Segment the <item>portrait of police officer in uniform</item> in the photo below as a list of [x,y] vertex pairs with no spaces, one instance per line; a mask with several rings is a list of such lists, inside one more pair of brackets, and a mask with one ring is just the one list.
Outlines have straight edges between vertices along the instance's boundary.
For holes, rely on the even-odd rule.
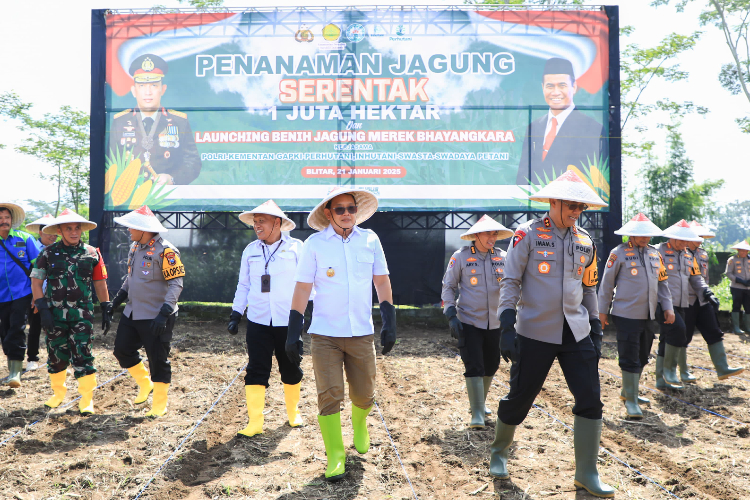
[[168,71],[168,64],[160,57],[153,54],[144,54],[134,60],[129,69],[134,81],[131,92],[136,101],[137,107],[116,113],[110,129],[109,152],[110,157],[118,150],[122,156],[126,152],[134,158],[140,158],[143,164],[142,172],[157,184],[182,185],[191,183],[199,176],[202,166],[187,115],[181,112],[163,107],[162,99],[168,89],[164,81]]
[[605,130],[602,124],[575,108],[573,99],[578,89],[572,64],[569,60],[561,58],[551,58],[546,62],[542,78],[542,89],[545,101],[549,106],[549,112],[529,124],[523,144],[516,182],[520,185],[538,184],[546,178],[551,179],[563,173],[570,164],[580,169],[583,164],[587,166],[592,162],[597,162],[602,156],[606,159],[608,150]]

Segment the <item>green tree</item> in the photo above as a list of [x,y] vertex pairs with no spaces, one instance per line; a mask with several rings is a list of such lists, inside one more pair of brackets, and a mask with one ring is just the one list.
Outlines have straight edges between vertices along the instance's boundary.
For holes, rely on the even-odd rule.
[[[734,95],[743,94],[750,104],[750,41],[749,37],[750,21],[750,0],[701,0],[705,7],[698,18],[702,26],[711,25],[721,30],[724,37],[733,62],[723,65],[719,75],[719,80],[722,86]],[[656,6],[674,4],[678,12],[682,12],[687,5],[696,0],[653,0],[652,5]],[[750,116],[735,119],[742,131],[750,134]]]
[[711,219],[712,224],[717,228],[715,241],[727,248],[738,242],[747,238],[750,233],[750,200],[741,201],[737,200],[719,208]]
[[[0,115],[6,119],[23,119],[28,117],[27,111],[28,112],[32,105],[28,103],[24,103],[16,93],[12,92],[4,92],[0,94]],[[0,143],[0,150],[6,146]]]
[[664,228],[670,226],[682,219],[691,220],[704,220],[714,215],[714,209],[710,201],[711,196],[723,185],[723,180],[711,180],[701,183],[695,183],[693,175],[693,163],[686,153],[682,136],[679,130],[680,122],[665,126],[668,132],[667,141],[669,150],[668,161],[661,165],[650,149],[647,155],[645,164],[638,172],[640,186],[630,194],[631,205],[646,213],[657,226]]
[[52,172],[39,174],[43,180],[54,182],[57,187],[57,198],[53,215],[57,216],[63,204],[67,204],[78,213],[87,204],[89,195],[89,114],[73,109],[69,106],[62,106],[59,113],[46,113],[41,121],[26,116],[20,129],[27,131],[29,135],[16,150],[21,153],[29,155],[48,164]]

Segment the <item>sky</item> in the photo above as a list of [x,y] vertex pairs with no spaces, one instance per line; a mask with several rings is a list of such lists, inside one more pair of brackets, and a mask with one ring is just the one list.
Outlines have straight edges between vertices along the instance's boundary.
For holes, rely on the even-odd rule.
[[[634,35],[620,40],[621,48],[630,43],[636,43],[642,47],[653,46],[671,32],[686,34],[699,30],[705,31],[695,49],[682,56],[679,61],[680,67],[691,75],[687,81],[678,83],[653,82],[642,96],[646,103],[667,96],[676,101],[689,101],[711,109],[707,116],[689,115],[683,122],[682,131],[688,156],[694,161],[696,182],[711,179],[726,179],[725,186],[714,199],[718,203],[750,199],[750,192],[747,188],[747,174],[740,170],[742,164],[747,164],[746,151],[750,143],[750,136],[740,133],[733,118],[750,115],[750,103],[742,96],[732,96],[719,85],[718,76],[721,66],[732,59],[721,32],[712,26],[700,27],[697,20],[702,2],[694,2],[680,15],[671,7],[650,8],[650,0],[623,0],[604,3],[620,6],[620,26],[631,25],[635,27]],[[35,0],[33,12],[22,2],[7,2],[0,18],[0,59],[3,69],[0,73],[0,92],[15,91],[24,101],[33,103],[32,113],[36,116],[56,111],[65,104],[84,111],[90,108],[90,31],[91,9],[149,8],[159,4],[169,7],[179,7],[177,0],[79,0],[64,2],[57,0]],[[26,198],[51,201],[56,198],[56,189],[52,184],[39,179],[39,173],[50,167],[14,150],[24,136],[12,122],[0,122],[0,143],[7,145],[0,153],[1,170],[11,180],[3,185],[12,191],[2,195],[2,199],[23,203]],[[658,141],[656,153],[663,158],[667,153],[663,130],[656,127],[659,122],[669,121],[669,117],[654,115],[645,124],[648,128],[645,137]],[[284,0],[274,0],[273,6],[322,5],[373,5],[369,2],[328,0],[313,3]],[[639,165],[637,161],[626,158],[622,177],[633,185]],[[227,7],[267,6],[267,2],[224,0]],[[431,5],[454,5],[461,2],[432,0]],[[404,3],[393,0],[379,0],[378,5]],[[731,182],[742,178],[744,182]]]

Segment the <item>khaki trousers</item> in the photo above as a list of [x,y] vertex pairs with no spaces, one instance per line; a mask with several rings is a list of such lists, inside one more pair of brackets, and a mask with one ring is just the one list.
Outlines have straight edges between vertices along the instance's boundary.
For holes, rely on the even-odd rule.
[[376,369],[374,341],[374,335],[354,337],[333,337],[311,334],[311,349],[313,366],[317,390],[319,414],[325,416],[340,412],[344,396],[344,380],[342,366],[346,372],[346,377],[349,384],[349,394],[353,404],[362,409],[370,408],[373,404],[374,400]]

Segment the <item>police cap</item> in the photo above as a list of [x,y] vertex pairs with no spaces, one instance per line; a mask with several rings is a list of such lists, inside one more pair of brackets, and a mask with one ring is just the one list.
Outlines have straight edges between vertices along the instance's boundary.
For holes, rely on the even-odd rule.
[[136,83],[145,83],[161,81],[168,71],[168,65],[166,61],[160,57],[154,54],[143,54],[135,59],[130,65],[129,72]]

